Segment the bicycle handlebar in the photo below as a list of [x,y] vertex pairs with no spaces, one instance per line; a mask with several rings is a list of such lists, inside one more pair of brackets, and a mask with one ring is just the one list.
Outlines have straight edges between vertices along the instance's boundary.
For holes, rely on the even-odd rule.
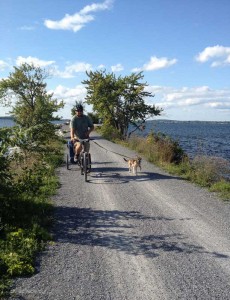
[[78,139],[76,140],[82,143],[83,142],[89,142],[91,140],[88,138],[86,139]]

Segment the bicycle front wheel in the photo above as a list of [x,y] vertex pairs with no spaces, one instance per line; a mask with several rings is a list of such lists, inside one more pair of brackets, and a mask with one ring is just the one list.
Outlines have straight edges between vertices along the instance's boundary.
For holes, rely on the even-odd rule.
[[80,165],[81,175],[85,174],[84,173],[84,158],[83,154],[81,154],[80,159]]
[[84,153],[83,158],[83,166],[84,174],[85,182],[87,182],[87,169],[88,161],[88,157],[87,153]]
[[66,165],[68,171],[69,169],[69,155],[67,153],[66,160]]

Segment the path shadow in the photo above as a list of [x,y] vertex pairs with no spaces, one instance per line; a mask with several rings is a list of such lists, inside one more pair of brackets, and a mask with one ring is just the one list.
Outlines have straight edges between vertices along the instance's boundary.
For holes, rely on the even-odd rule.
[[[54,239],[61,243],[72,243],[80,245],[104,247],[113,250],[124,252],[129,255],[142,255],[148,258],[153,258],[162,254],[162,251],[166,252],[183,253],[191,254],[192,253],[204,253],[213,255],[219,258],[230,258],[216,252],[210,253],[200,246],[187,242],[188,238],[179,233],[156,235],[152,234],[142,235],[137,235],[141,226],[146,227],[145,221],[148,224],[147,228],[151,228],[151,222],[161,221],[166,222],[174,221],[174,219],[159,216],[155,217],[144,215],[137,211],[101,210],[95,210],[88,208],[62,207],[56,207],[56,222],[54,230]],[[178,220],[183,222],[184,220]]]
[[89,182],[94,184],[98,183],[102,184],[103,183],[111,183],[115,184],[122,183],[128,183],[131,181],[141,181],[162,180],[172,180],[170,179],[185,180],[183,179],[175,176],[165,175],[157,173],[151,172],[144,172],[140,171],[135,175],[129,172],[127,168],[117,167],[106,167],[108,166],[99,167],[96,165],[92,164],[92,170],[89,178]]
[[110,161],[102,162],[96,161],[92,161],[92,166],[97,165],[103,165],[112,164],[115,162]]
[[100,135],[93,135],[93,133],[91,137],[90,135],[90,139],[93,143],[94,139],[95,141],[100,140],[105,140],[105,138]]
[[[100,162],[96,161],[92,161],[92,168],[90,173],[88,177],[88,182],[95,184],[106,184],[110,183],[111,184],[121,184],[128,183],[131,181],[139,181],[162,180],[167,180],[171,179],[184,180],[183,178],[175,176],[159,174],[159,173],[138,171],[136,175],[129,173],[128,167],[110,167],[106,165],[112,164],[116,164],[116,162],[109,161],[102,161]],[[71,164],[70,162],[68,171],[80,171],[80,168],[78,164]],[[66,167],[66,161],[63,160],[61,167]]]

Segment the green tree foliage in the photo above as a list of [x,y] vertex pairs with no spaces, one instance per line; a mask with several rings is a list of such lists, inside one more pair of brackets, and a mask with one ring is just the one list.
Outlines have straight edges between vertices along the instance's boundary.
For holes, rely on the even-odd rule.
[[8,157],[7,154],[10,141],[10,136],[8,128],[2,128],[4,129],[0,129],[0,221],[1,223],[2,203],[2,198],[3,200],[5,194],[9,194],[8,193],[11,189],[11,177],[12,179],[9,169],[9,164],[10,162]]
[[112,125],[120,134],[124,140],[127,136],[128,128],[130,124],[134,127],[134,131],[141,128],[147,119],[153,116],[161,115],[162,109],[158,108],[154,105],[146,105],[144,99],[148,97],[154,97],[151,93],[145,90],[147,83],[140,82],[144,77],[142,73],[133,73],[129,76],[121,77],[120,75],[117,79],[113,73],[106,73],[106,71],[86,72],[88,79],[81,82],[86,85],[87,92],[86,99],[86,103],[93,105],[93,111],[96,112],[101,119],[108,124]]
[[38,67],[31,65],[25,64],[18,68],[6,79],[0,80],[0,103],[5,105],[11,107],[11,111],[18,126],[10,128],[0,128],[0,297],[5,294],[9,286],[9,279],[13,276],[30,274],[34,272],[33,262],[36,252],[42,248],[44,242],[49,238],[46,229],[50,221],[49,216],[51,209],[49,198],[54,192],[59,184],[54,173],[54,168],[61,162],[63,157],[62,148],[63,142],[55,133],[55,126],[50,122],[58,117],[54,115],[63,106],[63,102],[52,99],[52,95],[47,93],[45,79],[48,76],[45,71]]
[[10,73],[9,78],[0,80],[0,102],[3,104],[12,108],[11,114],[13,115],[16,123],[25,128],[41,124],[47,124],[51,121],[59,117],[52,115],[64,106],[63,101],[58,102],[57,99],[53,99],[53,94],[49,94],[46,89],[47,84],[43,81],[49,76],[44,69],[25,63],[18,67],[14,67],[14,72]]
[[94,124],[99,124],[100,123],[100,119],[98,115],[99,114],[92,113],[94,112],[89,112],[88,114],[89,118],[93,121]]

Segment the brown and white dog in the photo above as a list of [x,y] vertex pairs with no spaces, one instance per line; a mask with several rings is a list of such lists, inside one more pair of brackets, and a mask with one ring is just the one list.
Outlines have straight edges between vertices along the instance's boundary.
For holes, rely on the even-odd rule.
[[128,162],[129,171],[131,174],[131,172],[136,175],[137,175],[137,168],[139,167],[141,171],[141,162],[142,158],[140,156],[136,156],[138,157],[130,159],[122,158],[127,162]]

